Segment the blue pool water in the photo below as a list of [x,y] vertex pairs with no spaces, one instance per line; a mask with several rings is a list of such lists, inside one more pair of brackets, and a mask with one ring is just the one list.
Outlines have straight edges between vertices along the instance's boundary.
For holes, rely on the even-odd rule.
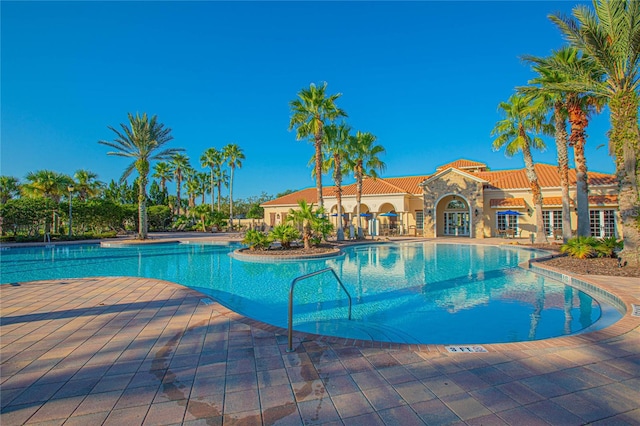
[[[622,316],[618,311],[569,286],[519,268],[518,264],[541,254],[535,251],[506,247],[453,244],[418,243],[364,245],[347,248],[343,256],[329,259],[298,261],[248,261],[234,257],[232,253],[239,244],[170,244],[104,248],[94,245],[62,246],[3,250],[0,255],[1,284],[47,279],[101,276],[141,276],[171,281],[202,291],[238,313],[277,326],[286,327],[289,290],[293,278],[328,267],[334,269],[353,298],[353,319],[349,322],[347,297],[331,274],[324,274],[298,282],[295,290],[294,329],[327,335],[403,343],[446,344],[474,344],[536,340],[575,333],[608,325]],[[606,323],[596,323],[605,313]]]

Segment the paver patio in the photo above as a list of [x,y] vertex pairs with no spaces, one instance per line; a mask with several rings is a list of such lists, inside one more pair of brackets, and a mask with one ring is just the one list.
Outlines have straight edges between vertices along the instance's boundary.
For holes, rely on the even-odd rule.
[[[534,342],[486,346],[488,353],[448,353],[442,345],[408,346],[331,339],[296,333],[294,353],[287,353],[287,331],[242,317],[193,290],[171,283],[145,278],[89,278],[0,285],[1,318],[0,365],[1,424],[130,425],[143,424],[278,425],[327,424],[335,425],[492,424],[640,424],[640,319],[628,312],[621,321],[606,331]],[[640,284],[636,278],[588,277],[618,295],[627,305],[640,304]]]

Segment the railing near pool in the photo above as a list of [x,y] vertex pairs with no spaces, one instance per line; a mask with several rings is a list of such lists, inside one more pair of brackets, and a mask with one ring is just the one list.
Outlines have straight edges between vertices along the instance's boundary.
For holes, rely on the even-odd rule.
[[295,284],[299,281],[327,272],[331,272],[338,282],[343,291],[346,293],[349,302],[348,315],[348,319],[351,320],[352,306],[352,300],[349,293],[336,273],[332,268],[327,268],[304,275],[300,276],[294,279],[291,284],[289,296],[288,313],[288,345],[287,352],[294,352],[292,339],[293,329],[292,323],[293,321],[293,301]]

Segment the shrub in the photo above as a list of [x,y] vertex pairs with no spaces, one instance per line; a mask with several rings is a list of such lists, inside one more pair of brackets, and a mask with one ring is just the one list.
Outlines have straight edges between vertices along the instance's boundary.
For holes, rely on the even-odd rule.
[[588,258],[595,257],[597,252],[595,248],[599,241],[593,237],[584,237],[580,236],[571,239],[561,246],[560,251],[567,254],[572,257],[583,259]]
[[296,240],[301,238],[301,233],[294,227],[290,225],[286,224],[281,224],[276,226],[270,231],[269,235],[273,241],[279,241],[282,248],[287,249],[291,248],[291,243]]
[[597,257],[602,257],[617,258],[617,252],[623,249],[623,244],[622,240],[618,241],[615,237],[606,237],[599,240],[598,241],[595,247]]
[[247,244],[250,250],[263,250],[269,247],[272,241],[270,236],[260,231],[254,230],[248,230],[243,238],[242,243]]

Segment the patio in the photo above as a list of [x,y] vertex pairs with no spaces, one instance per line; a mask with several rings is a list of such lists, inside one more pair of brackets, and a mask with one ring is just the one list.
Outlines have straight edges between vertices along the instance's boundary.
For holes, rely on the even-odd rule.
[[[621,321],[605,330],[587,334],[526,343],[484,345],[488,353],[448,353],[442,345],[395,345],[295,334],[295,353],[286,353],[286,331],[239,316],[196,291],[168,282],[138,278],[88,278],[3,285],[0,289],[2,346],[0,423],[4,425],[37,424],[93,425],[184,424],[300,425],[305,424],[360,425],[465,424],[581,424],[595,422],[623,424],[640,424],[640,319],[628,312]],[[628,306],[640,304],[640,287],[635,278],[588,277],[618,295]]]

